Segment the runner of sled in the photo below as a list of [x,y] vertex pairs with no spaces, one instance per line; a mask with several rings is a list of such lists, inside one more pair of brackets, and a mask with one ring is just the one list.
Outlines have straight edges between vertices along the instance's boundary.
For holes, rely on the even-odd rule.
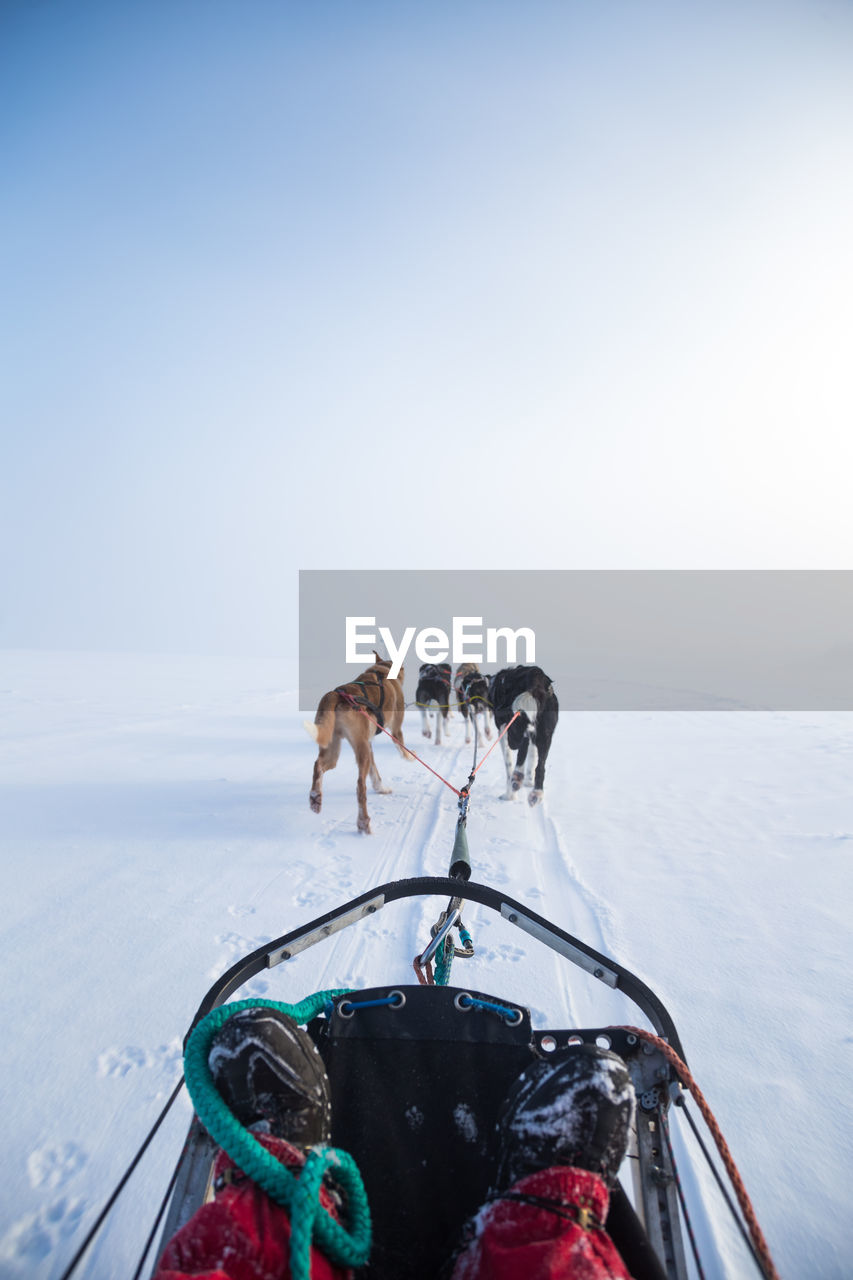
[[320,748],[314,767],[309,801],[312,811],[321,812],[323,774],[337,765],[341,742],[345,738],[353,748],[357,764],[358,831],[370,834],[371,828],[366,803],[366,777],[369,772],[374,790],[382,794],[390,794],[391,788],[384,785],[375,762],[372,740],[383,724],[397,741],[400,752],[406,761],[413,758],[403,744],[402,726],[405,709],[403,686],[404,670],[401,666],[398,678],[389,679],[390,660],[381,659],[375,652],[376,662],[352,682],[339,686],[322,697],[313,722],[305,721],[304,726]]
[[543,797],[545,765],[559,713],[558,701],[549,677],[539,667],[522,665],[500,671],[493,677],[490,688],[490,698],[498,731],[502,730],[516,712],[521,712],[502,741],[507,772],[507,789],[504,798],[512,800],[524,781],[533,787],[528,798],[531,805],[537,804]]
[[[446,1273],[456,1280],[631,1280],[630,1274],[605,1229],[610,1193],[626,1150],[635,1108],[634,1090],[625,1064],[614,1052],[586,1044],[531,1064],[510,1088],[498,1121],[500,1155],[492,1191],[485,1206],[464,1228]],[[276,1160],[297,1172],[305,1165],[307,1152],[331,1141],[330,1084],[312,1038],[282,1012],[250,1007],[230,1017],[213,1037],[208,1058],[214,1084],[237,1121],[254,1128],[258,1140]],[[291,1254],[291,1224],[287,1209],[274,1202],[220,1151],[214,1169],[215,1196],[168,1242],[153,1280],[271,1280],[296,1280],[290,1257],[303,1275],[301,1245]],[[332,1262],[315,1243],[307,1260],[312,1280],[348,1280],[354,1272]],[[347,1206],[329,1172],[319,1191],[321,1205],[340,1223]],[[664,1274],[652,1257],[651,1275],[662,1280]]]

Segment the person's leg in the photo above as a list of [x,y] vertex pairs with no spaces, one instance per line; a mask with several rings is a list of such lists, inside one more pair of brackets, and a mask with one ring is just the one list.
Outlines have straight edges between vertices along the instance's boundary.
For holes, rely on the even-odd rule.
[[[256,1139],[286,1167],[301,1169],[309,1146],[330,1140],[330,1099],[328,1082],[320,1055],[307,1033],[279,1011],[260,1007],[235,1014],[224,1023],[213,1039],[208,1059],[215,1084],[234,1115],[247,1127],[254,1126]],[[220,1151],[214,1167],[214,1199],[199,1208],[190,1221],[171,1239],[162,1257],[154,1280],[264,1280],[272,1274],[286,1280],[290,1275],[290,1220],[287,1210],[274,1202]],[[318,1249],[311,1249],[311,1280],[342,1280],[350,1273],[332,1264]],[[333,1191],[323,1185],[319,1203],[336,1217],[340,1216]]]
[[634,1092],[625,1063],[613,1053],[590,1046],[578,1046],[559,1057],[535,1062],[516,1082],[499,1117],[500,1153],[495,1191],[469,1228],[470,1238],[455,1263],[451,1280],[630,1280],[628,1272],[604,1228],[609,1205],[609,1193],[626,1150],[635,1105]]

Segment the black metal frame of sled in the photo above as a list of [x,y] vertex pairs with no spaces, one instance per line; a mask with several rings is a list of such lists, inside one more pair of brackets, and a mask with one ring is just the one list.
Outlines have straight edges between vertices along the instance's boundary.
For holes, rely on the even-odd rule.
[[257,949],[233,965],[210,989],[199,1007],[190,1029],[208,1013],[226,1001],[233,992],[262,970],[274,967],[394,901],[420,896],[457,897],[464,894],[465,899],[489,908],[613,989],[620,990],[645,1013],[657,1034],[668,1041],[682,1059],[686,1060],[673,1020],[663,1004],[651,989],[631,972],[512,898],[490,887],[449,877],[418,877],[386,883],[364,893],[309,923]]

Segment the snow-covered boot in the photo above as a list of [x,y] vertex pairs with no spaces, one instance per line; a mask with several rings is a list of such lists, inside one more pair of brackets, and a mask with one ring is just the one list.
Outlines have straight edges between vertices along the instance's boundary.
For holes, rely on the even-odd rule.
[[215,1033],[208,1056],[211,1073],[218,1090],[236,1118],[247,1127],[260,1121],[267,1121],[272,1134],[298,1146],[306,1146],[329,1141],[331,1124],[330,1088],[323,1062],[310,1036],[289,1017],[276,1009],[259,1007],[235,1013]]
[[580,1044],[548,1059],[539,1059],[515,1081],[498,1118],[500,1149],[496,1186],[503,1190],[528,1174],[557,1165],[588,1170],[600,1176],[608,1185],[613,1185],[626,1150],[635,1108],[635,1094],[627,1068],[620,1056],[594,1045]]

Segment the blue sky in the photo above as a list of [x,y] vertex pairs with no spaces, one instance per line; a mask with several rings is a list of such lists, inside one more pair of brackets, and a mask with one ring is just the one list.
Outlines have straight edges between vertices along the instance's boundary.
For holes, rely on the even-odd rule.
[[0,282],[0,413],[3,426],[0,646],[247,652],[292,652],[298,568],[849,568],[851,545],[849,488],[853,461],[853,6],[847,3],[370,3],[203,2],[7,3],[0,7]]

